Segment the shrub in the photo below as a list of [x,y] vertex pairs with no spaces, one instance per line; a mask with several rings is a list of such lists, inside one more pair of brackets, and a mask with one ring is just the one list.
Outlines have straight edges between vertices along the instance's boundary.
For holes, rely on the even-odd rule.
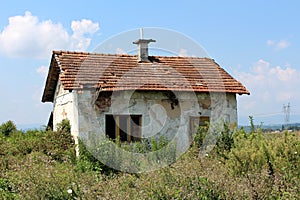
[[51,157],[53,160],[61,162],[75,162],[75,143],[73,137],[70,133],[63,131],[56,132],[52,131],[30,130],[24,132],[16,131],[11,134],[10,137],[6,137],[0,138],[0,155],[9,156],[24,156],[29,154],[33,152],[41,152]]
[[80,171],[81,172],[93,171],[97,171],[101,172],[104,169],[106,169],[104,165],[92,155],[86,147],[84,143],[80,138],[78,141],[79,153],[79,157],[78,157],[76,162],[77,164],[76,169]]
[[195,145],[199,148],[203,145],[204,140],[209,130],[209,123],[207,122],[205,126],[199,126],[197,132],[194,137],[194,141],[193,139]]
[[229,152],[234,145],[234,136],[232,132],[229,127],[228,123],[224,123],[216,144],[216,150],[217,154],[218,154],[224,158],[227,159],[226,153]]
[[[99,170],[106,174],[114,173],[117,171],[115,170],[133,172],[139,172],[148,169],[155,168],[159,165],[160,166],[164,166],[172,163],[176,161],[176,146],[174,141],[172,142],[168,141],[165,137],[160,137],[160,140],[151,139],[151,142],[143,140],[143,141],[128,143],[127,142],[121,143],[118,137],[114,140],[107,138],[103,138],[99,143],[92,144],[91,140],[87,141],[79,140],[79,158],[77,162],[78,168],[82,172],[91,170],[94,171],[98,171]],[[111,167],[115,169],[109,168]]]
[[256,131],[254,123],[254,119],[253,116],[249,116],[250,126],[250,132],[253,133]]
[[247,134],[242,130],[235,132],[234,135],[234,146],[226,155],[228,159],[224,163],[233,177],[246,180],[247,183],[251,192],[252,198],[283,198],[288,194],[288,198],[294,199],[297,195],[296,189],[299,185],[299,167],[300,159],[298,155],[297,155],[300,150],[300,145],[299,138],[293,134],[263,134],[260,132],[252,132],[251,134]]
[[45,136],[42,140],[39,147],[45,154],[50,156],[55,160],[61,162],[73,162],[74,164],[76,157],[75,148],[75,144],[74,139],[70,132],[64,131],[48,131]]
[[57,125],[57,131],[62,132],[70,133],[71,132],[71,128],[70,121],[68,119],[64,119],[59,123]]
[[8,136],[14,132],[15,131],[17,131],[17,128],[15,124],[10,120],[6,122],[2,124],[1,123],[0,129],[0,133],[6,136]]
[[4,178],[0,178],[0,195],[1,199],[15,199],[17,197],[16,192],[16,188],[8,179]]

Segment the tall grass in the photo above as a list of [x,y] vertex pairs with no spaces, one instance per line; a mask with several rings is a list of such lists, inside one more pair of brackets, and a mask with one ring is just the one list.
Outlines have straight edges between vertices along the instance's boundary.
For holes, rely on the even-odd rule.
[[[220,135],[215,147],[206,157],[202,158],[197,157],[208,128],[201,127],[191,148],[173,164],[168,167],[155,171],[144,173],[132,174],[114,170],[104,165],[91,155],[84,146],[80,146],[81,157],[75,158],[75,144],[69,132],[69,126],[63,126],[58,132],[42,130],[32,130],[24,132],[14,129],[7,134],[0,134],[0,199],[299,199],[300,177],[300,160],[299,156],[300,150],[300,132],[288,133],[262,133],[259,129],[247,134],[244,130],[231,130],[228,125]],[[129,151],[147,152],[152,149],[144,143],[136,143],[135,147],[127,146],[122,148]],[[153,143],[152,147],[158,149],[165,145],[165,141]]]

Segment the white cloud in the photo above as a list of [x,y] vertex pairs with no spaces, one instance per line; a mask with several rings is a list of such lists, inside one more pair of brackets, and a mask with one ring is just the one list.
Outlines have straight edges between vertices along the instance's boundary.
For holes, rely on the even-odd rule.
[[186,49],[180,49],[179,54],[178,55],[183,57],[188,56],[187,51]]
[[182,48],[181,48],[178,53],[178,56],[185,57],[198,57],[198,56],[194,54],[189,54],[191,53],[187,51],[189,50]]
[[116,48],[116,52],[115,50],[116,54],[127,54],[126,51],[121,48]]
[[290,46],[290,43],[289,42],[285,40],[282,40],[278,42],[276,46],[278,48],[276,49],[282,50],[280,49],[284,49]]
[[86,35],[90,34],[91,35],[93,34],[99,30],[99,24],[97,23],[93,23],[93,22],[89,20],[84,19],[80,21],[72,21],[71,26],[71,27],[73,31],[72,39],[72,43],[71,48],[74,49],[84,50],[85,49],[89,46],[91,40],[90,38],[86,38]]
[[277,66],[273,66],[268,62],[261,59],[255,63],[249,72],[234,72],[237,79],[243,83],[252,95],[248,96],[243,95],[240,99],[239,106],[241,114],[247,116],[254,114],[261,113],[280,113],[282,109],[281,107],[284,103],[291,102],[295,109],[299,109],[300,108],[295,108],[299,101],[300,97],[300,92],[299,88],[300,82],[300,71],[290,66],[286,67]]
[[275,44],[276,43],[272,40],[267,40],[267,45],[271,46]]
[[36,71],[38,74],[44,77],[46,77],[48,73],[48,67],[44,66],[41,66],[37,68]]
[[44,21],[39,21],[38,17],[33,15],[27,11],[24,16],[14,16],[9,18],[9,23],[0,33],[0,54],[10,57],[20,57],[43,58],[48,58],[52,50],[62,49],[75,50],[85,50],[89,45],[91,40],[89,36],[95,33],[99,28],[99,24],[85,19],[78,21],[72,21],[71,27],[73,32],[71,36],[64,27],[59,23],[54,23],[50,20]]
[[270,46],[274,47],[275,50],[282,50],[287,48],[291,45],[289,41],[287,40],[281,40],[277,41],[273,40],[267,40],[267,45]]
[[290,82],[294,81],[298,78],[300,78],[300,77],[297,76],[299,75],[298,72],[297,73],[296,69],[293,69],[289,67],[286,67],[286,69],[282,69],[280,66],[276,66],[276,67],[269,70],[270,74],[272,74],[276,76],[280,81],[285,82]]

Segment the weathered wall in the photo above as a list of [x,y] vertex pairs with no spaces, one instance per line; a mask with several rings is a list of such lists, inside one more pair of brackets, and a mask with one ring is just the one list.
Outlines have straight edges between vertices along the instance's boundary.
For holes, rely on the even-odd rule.
[[199,93],[181,92],[175,93],[176,97],[167,92],[135,91],[136,92],[129,91],[109,93],[102,92],[101,97],[94,106],[95,96],[95,91],[91,90],[75,91],[70,92],[65,90],[58,84],[55,96],[54,106],[53,110],[54,114],[53,123],[56,130],[56,125],[64,119],[69,119],[71,124],[71,131],[77,144],[77,136],[96,142],[105,136],[105,114],[123,114],[142,115],[142,137],[147,138],[163,135],[171,139],[177,137],[177,148],[182,152],[186,150],[187,144],[191,141],[191,136],[189,132],[189,123],[190,117],[205,116],[210,117],[211,124],[216,124],[224,120],[231,123],[237,123],[237,107],[235,94],[213,93]]
[[94,100],[94,92],[90,91],[84,91],[79,93],[77,98],[78,102],[78,120],[80,137],[83,137],[87,139],[100,140],[105,133],[105,114],[125,114],[142,115],[142,137],[148,138],[154,136],[158,136],[163,135],[171,139],[177,136],[177,148],[183,148],[178,151],[184,151],[191,138],[189,134],[189,120],[191,116],[206,116],[210,117],[212,123],[219,123],[223,120],[233,123],[237,121],[236,102],[235,94],[203,93],[196,93],[182,92],[174,94],[177,96],[178,103],[170,93],[164,92],[139,91],[133,92],[129,91],[119,92],[115,92],[111,95],[103,92],[96,106],[91,106]]
[[77,145],[78,127],[78,121],[77,100],[77,92],[75,91],[71,92],[63,89],[63,88],[60,83],[58,83],[55,94],[53,108],[53,129],[56,130],[57,128],[57,124],[61,122],[64,119],[69,119],[71,127],[71,132],[74,137],[76,143]]
[[92,136],[96,139],[95,137],[100,138],[102,134],[105,134],[101,130],[99,122],[97,118],[96,111],[94,105],[95,91],[91,90],[84,90],[77,93],[77,106],[76,104],[78,111],[78,131],[79,137],[83,138],[88,139]]

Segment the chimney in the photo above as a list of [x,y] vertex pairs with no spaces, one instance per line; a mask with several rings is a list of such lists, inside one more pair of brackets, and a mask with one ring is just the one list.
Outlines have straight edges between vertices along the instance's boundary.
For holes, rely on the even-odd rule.
[[143,39],[143,31],[141,27],[140,29],[140,39],[134,42],[133,43],[133,44],[137,44],[138,46],[138,62],[150,62],[148,58],[149,54],[148,56],[148,44],[151,42],[156,42],[155,40],[151,39]]

